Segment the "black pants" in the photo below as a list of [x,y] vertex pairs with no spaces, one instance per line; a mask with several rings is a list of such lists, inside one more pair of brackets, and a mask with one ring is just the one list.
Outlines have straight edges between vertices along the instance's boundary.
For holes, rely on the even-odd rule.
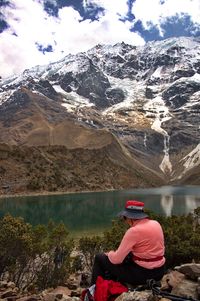
[[143,268],[132,261],[125,261],[121,264],[112,264],[108,258],[108,256],[103,253],[101,254],[97,254],[95,257],[92,274],[91,285],[95,284],[98,276],[102,276],[105,280],[107,278],[124,283],[128,283],[134,285],[145,284],[147,279],[153,279],[157,281],[161,279],[164,274],[164,266],[158,268],[150,269]]

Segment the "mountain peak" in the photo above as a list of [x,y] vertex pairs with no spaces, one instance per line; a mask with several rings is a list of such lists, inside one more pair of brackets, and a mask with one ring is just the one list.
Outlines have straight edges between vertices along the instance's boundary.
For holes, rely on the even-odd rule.
[[[0,128],[6,135],[2,134],[0,142],[5,142],[8,137],[12,137],[9,141],[19,143],[26,141],[36,144],[38,134],[40,142],[46,145],[52,141],[69,146],[72,142],[78,147],[83,147],[78,141],[82,139],[75,128],[81,131],[81,127],[87,128],[89,134],[85,136],[87,141],[86,145],[95,145],[96,138],[103,139],[107,136],[98,136],[97,131],[103,128],[111,133],[127,151],[136,165],[141,167],[157,176],[164,181],[176,183],[187,180],[187,169],[183,164],[183,158],[189,158],[199,143],[199,123],[200,63],[200,39],[194,38],[182,37],[178,38],[172,38],[162,41],[150,42],[143,46],[137,47],[123,43],[118,43],[114,45],[97,45],[86,52],[82,52],[75,55],[70,54],[57,62],[42,66],[38,66],[24,71],[21,75],[8,78],[0,81]],[[27,94],[31,103],[26,102]],[[190,165],[189,173],[191,174],[193,169]],[[30,132],[29,139],[24,137]],[[91,144],[91,136],[95,142]],[[65,128],[70,126],[70,132]],[[198,168],[194,163],[194,169]],[[103,147],[102,140],[100,144]],[[114,155],[114,146],[112,150]]]

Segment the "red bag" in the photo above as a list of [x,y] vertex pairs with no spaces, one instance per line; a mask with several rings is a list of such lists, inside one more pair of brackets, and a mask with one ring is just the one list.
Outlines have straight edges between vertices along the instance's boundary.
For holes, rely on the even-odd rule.
[[121,294],[128,291],[128,288],[120,283],[112,280],[106,280],[104,279],[100,276],[99,275],[96,282],[96,286],[94,296],[94,300],[97,301],[112,301],[114,300]]

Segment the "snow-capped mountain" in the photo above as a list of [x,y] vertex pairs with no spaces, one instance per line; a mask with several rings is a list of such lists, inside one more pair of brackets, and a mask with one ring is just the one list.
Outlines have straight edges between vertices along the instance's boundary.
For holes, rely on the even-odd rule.
[[[200,184],[198,169],[200,164],[200,126],[199,122],[200,104],[200,38],[173,38],[162,41],[148,43],[140,48],[122,43],[114,45],[98,45],[86,52],[75,55],[69,55],[57,62],[44,66],[37,66],[29,70],[25,70],[21,75],[8,78],[0,81],[0,122],[1,126],[0,141],[10,144],[48,144],[53,145],[62,143],[72,148],[81,147],[78,143],[70,144],[66,137],[63,133],[58,140],[54,132],[54,139],[42,139],[38,143],[37,132],[39,136],[51,135],[51,125],[57,125],[67,119],[72,120],[89,130],[105,129],[115,136],[124,150],[145,169],[152,172],[160,177],[167,183],[177,183]],[[37,99],[40,106],[40,112],[46,116],[42,123],[48,122],[48,134],[39,130],[41,125],[37,124],[38,116],[28,125],[27,116],[33,114],[27,104],[30,99]],[[19,109],[24,112],[19,122],[17,118]],[[80,141],[81,136],[68,138],[74,141]],[[95,146],[95,134],[92,142]],[[34,138],[32,131],[34,127]]]

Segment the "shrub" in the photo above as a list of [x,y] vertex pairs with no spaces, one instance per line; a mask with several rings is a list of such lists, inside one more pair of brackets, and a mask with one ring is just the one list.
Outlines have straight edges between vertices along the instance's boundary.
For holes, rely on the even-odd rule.
[[63,223],[56,225],[50,222],[48,226],[40,225],[33,227],[21,218],[16,218],[6,214],[0,221],[0,277],[7,273],[8,275],[8,280],[14,281],[18,287],[24,290],[30,287],[36,286],[40,289],[43,289],[49,286],[55,286],[64,282],[70,269],[70,256],[73,246],[73,241],[68,238],[68,232]]
[[95,236],[91,237],[84,237],[79,240],[79,244],[78,248],[82,255],[84,264],[82,265],[86,267],[86,269],[91,271],[92,268],[95,255],[100,252],[103,251],[102,246],[102,238],[99,236]]

